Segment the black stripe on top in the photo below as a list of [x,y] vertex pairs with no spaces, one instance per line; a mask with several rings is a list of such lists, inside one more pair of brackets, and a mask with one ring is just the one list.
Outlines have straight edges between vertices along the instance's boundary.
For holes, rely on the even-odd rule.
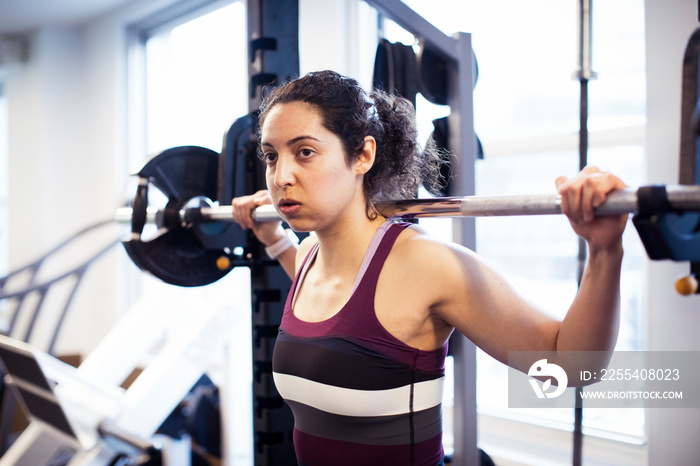
[[274,372],[292,375],[324,384],[347,388],[365,390],[378,390],[389,389],[437,379],[444,375],[438,371],[433,373],[415,370],[407,365],[386,357],[355,342],[340,337],[298,341],[280,332],[273,357],[273,368]]
[[[385,416],[359,417],[333,414],[322,411],[301,403],[287,400],[295,416],[295,428],[300,431],[317,437],[369,445],[407,445],[411,443],[409,431],[406,427],[408,423],[408,414]],[[441,405],[436,406],[425,410],[413,413],[415,429],[415,437],[414,442],[421,442],[441,435],[442,430],[441,421]]]

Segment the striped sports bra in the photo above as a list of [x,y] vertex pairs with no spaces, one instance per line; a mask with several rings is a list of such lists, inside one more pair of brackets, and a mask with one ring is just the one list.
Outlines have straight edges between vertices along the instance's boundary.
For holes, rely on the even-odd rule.
[[441,410],[447,344],[435,351],[424,351],[408,346],[389,333],[376,318],[374,303],[377,279],[396,239],[408,224],[386,222],[377,231],[367,251],[350,297],[340,311],[328,319],[318,322],[306,322],[295,317],[293,310],[296,294],[318,252],[318,244],[310,251],[294,281],[287,300],[273,356],[273,375],[278,391],[292,409],[295,418],[294,443],[299,465],[424,465],[435,466],[443,460]]

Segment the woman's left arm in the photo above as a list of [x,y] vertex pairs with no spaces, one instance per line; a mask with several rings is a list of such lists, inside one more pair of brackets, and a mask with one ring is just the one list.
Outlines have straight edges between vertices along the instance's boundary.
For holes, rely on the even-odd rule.
[[578,292],[570,308],[562,322],[557,336],[556,347],[557,351],[609,351],[614,349],[619,328],[620,284],[621,263],[623,254],[622,235],[627,222],[627,215],[595,216],[594,209],[603,203],[611,192],[627,187],[619,178],[609,173],[602,172],[594,167],[586,167],[576,176],[570,179],[559,177],[556,182],[558,190],[562,198],[562,210],[568,217],[574,231],[588,243],[588,259]]
[[[628,215],[594,217],[593,212],[595,207],[603,203],[610,193],[626,186],[620,179],[590,166],[571,179],[562,177],[557,180],[558,189],[562,197],[562,209],[569,219],[575,231],[588,242],[590,253],[580,288],[563,320],[557,320],[524,298],[497,272],[475,254],[459,246],[426,248],[419,269],[426,269],[421,278],[435,294],[435,302],[432,306],[434,316],[465,335],[488,354],[505,363],[510,351],[608,351],[614,348],[619,328],[620,274],[622,255],[622,236]],[[419,247],[409,257],[419,258]]]

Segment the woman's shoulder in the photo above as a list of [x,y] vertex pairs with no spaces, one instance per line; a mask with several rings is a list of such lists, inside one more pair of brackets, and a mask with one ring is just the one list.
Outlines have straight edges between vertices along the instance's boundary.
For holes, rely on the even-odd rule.
[[438,319],[431,322],[443,329],[443,324],[454,325],[448,317],[457,312],[467,310],[469,297],[479,291],[472,287],[483,275],[482,264],[475,253],[462,246],[428,233],[418,226],[411,226],[404,229],[397,239],[388,257],[380,279],[382,283],[394,296],[398,295],[410,301],[411,305],[407,307],[424,309],[426,314]]
[[463,274],[465,264],[480,262],[477,255],[472,251],[456,243],[439,238],[427,232],[418,225],[410,225],[400,234],[392,250],[392,260],[400,266],[414,268],[440,276],[447,274]]

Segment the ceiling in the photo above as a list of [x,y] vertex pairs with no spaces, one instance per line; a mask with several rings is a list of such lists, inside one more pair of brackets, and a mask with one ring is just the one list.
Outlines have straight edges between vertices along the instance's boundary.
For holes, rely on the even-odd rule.
[[28,32],[46,25],[79,23],[104,13],[132,0],[0,0],[0,34],[18,34]]

